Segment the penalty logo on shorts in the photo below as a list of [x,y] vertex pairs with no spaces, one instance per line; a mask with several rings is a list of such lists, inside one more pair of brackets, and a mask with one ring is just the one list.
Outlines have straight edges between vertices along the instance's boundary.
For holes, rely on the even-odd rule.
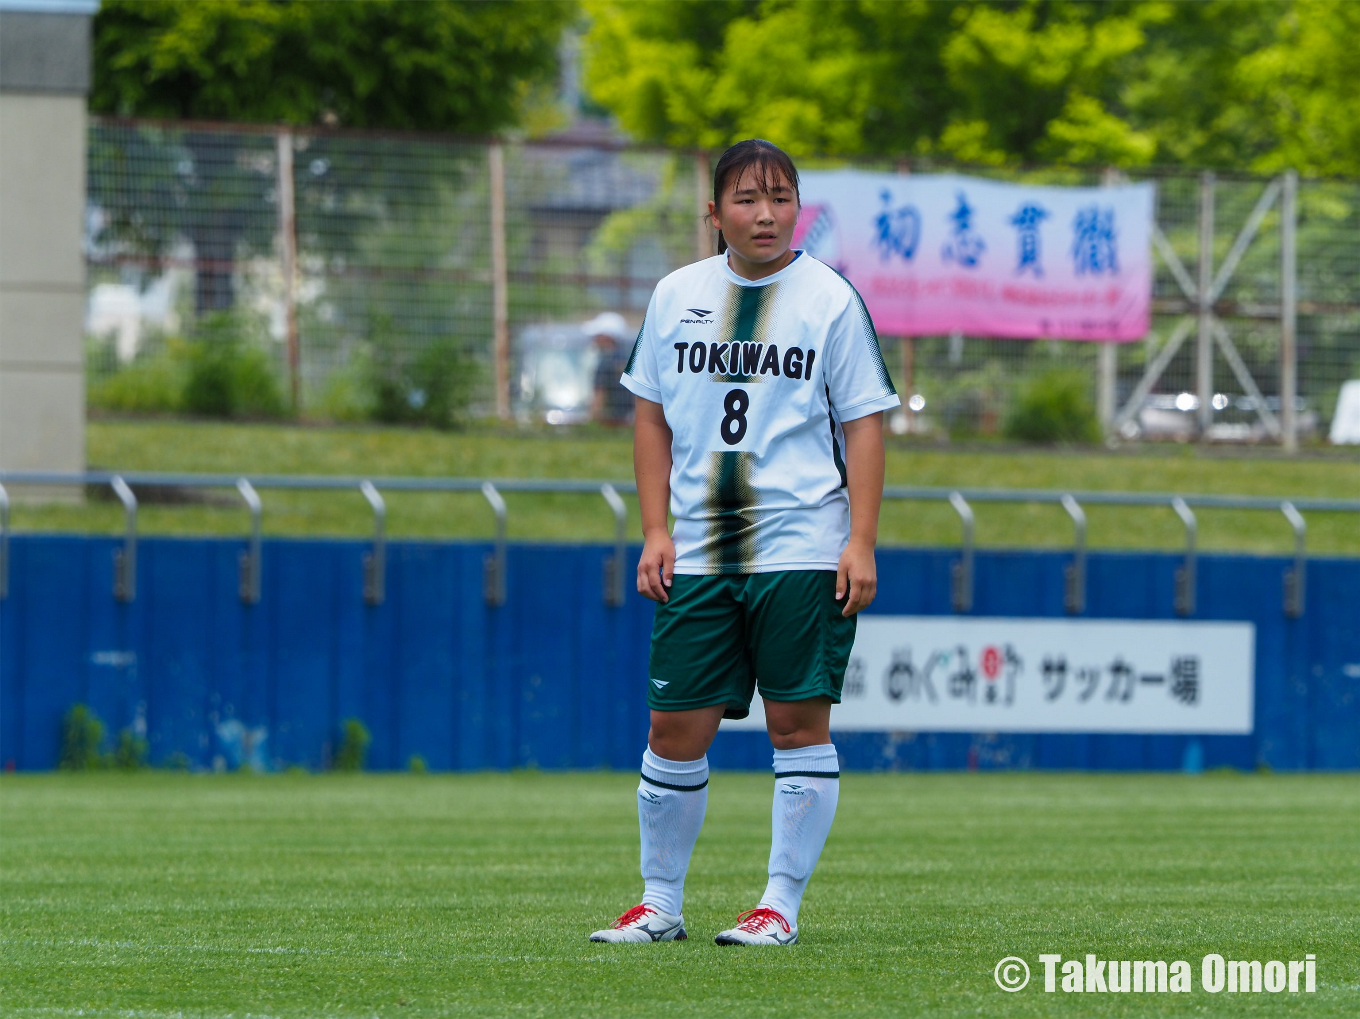
[[662,689],[668,685],[669,685],[669,681],[663,681],[653,678],[650,681],[655,685],[658,690]]

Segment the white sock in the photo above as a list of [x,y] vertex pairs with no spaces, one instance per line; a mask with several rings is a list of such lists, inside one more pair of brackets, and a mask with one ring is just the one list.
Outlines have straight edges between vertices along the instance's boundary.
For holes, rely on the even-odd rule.
[[645,885],[642,901],[665,913],[680,917],[683,903],[683,885],[693,849],[702,826],[706,810],[709,769],[706,756],[687,762],[670,761],[656,755],[648,748],[644,753],[638,796],[638,805],[641,840],[641,870]]
[[839,761],[833,743],[784,751],[774,750],[775,791],[772,812],[772,844],[768,870],[769,882],[760,903],[776,910],[792,925],[796,925],[801,900],[830,830],[837,806],[839,787]]

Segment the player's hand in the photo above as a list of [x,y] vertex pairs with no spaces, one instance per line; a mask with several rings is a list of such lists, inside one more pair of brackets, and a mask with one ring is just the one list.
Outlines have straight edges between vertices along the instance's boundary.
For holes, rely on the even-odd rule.
[[843,617],[850,617],[868,606],[874,599],[877,587],[876,566],[873,547],[860,545],[852,541],[841,555],[837,572],[836,597],[837,601],[849,595],[842,610]]
[[646,536],[637,571],[637,591],[651,600],[664,603],[670,600],[666,589],[672,584],[675,555],[674,544],[669,534],[662,530]]

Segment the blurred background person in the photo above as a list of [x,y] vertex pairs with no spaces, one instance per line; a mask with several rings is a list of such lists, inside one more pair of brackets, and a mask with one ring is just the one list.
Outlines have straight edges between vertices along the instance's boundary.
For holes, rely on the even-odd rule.
[[632,333],[622,315],[615,312],[604,312],[584,324],[583,329],[590,337],[599,355],[594,375],[591,420],[612,427],[630,424],[633,416],[633,397],[620,383],[620,378],[627,364]]

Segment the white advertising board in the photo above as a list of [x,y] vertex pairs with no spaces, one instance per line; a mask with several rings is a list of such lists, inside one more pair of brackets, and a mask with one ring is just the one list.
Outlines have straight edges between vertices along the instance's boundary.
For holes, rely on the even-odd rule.
[[[1242,622],[1214,622],[932,617],[861,615],[840,704],[832,707],[831,728],[842,731],[1113,733],[1148,734],[1247,734],[1253,731],[1254,683],[1254,624]],[[747,719],[723,721],[723,729],[765,729],[762,704],[758,695]]]

